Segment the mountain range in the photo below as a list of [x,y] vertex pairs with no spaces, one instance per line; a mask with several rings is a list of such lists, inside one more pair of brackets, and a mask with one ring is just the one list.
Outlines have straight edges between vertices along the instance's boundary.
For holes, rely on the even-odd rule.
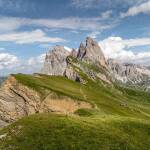
[[52,48],[47,52],[41,73],[36,73],[32,75],[24,74],[11,74],[3,84],[0,89],[0,127],[8,126],[0,130],[0,149],[7,149],[22,150],[31,149],[31,147],[36,150],[43,149],[55,150],[64,149],[68,150],[72,149],[77,150],[98,150],[100,149],[105,150],[109,149],[122,150],[145,150],[150,149],[150,94],[149,90],[150,86],[150,71],[148,67],[133,64],[119,63],[115,60],[110,59],[106,59],[98,43],[89,37],[86,40],[85,44],[81,43],[78,50],[72,49],[71,53],[62,46],[56,46]]
[[[86,45],[84,46],[82,42],[77,52],[74,48],[71,52],[68,52],[65,48],[61,46],[57,46],[53,47],[53,49],[48,52],[46,56],[44,66],[42,70],[42,73],[49,75],[63,75],[69,78],[70,79],[76,80],[80,78],[78,72],[73,69],[72,65],[73,65],[73,59],[77,59],[78,61],[82,62],[82,65],[78,63],[79,64],[74,64],[77,68],[78,67],[92,78],[96,78],[96,76],[102,80],[109,82],[111,81],[107,80],[106,74],[111,77],[111,80],[118,82],[125,85],[126,86],[132,86],[135,88],[139,88],[145,90],[149,90],[150,88],[150,68],[146,66],[139,65],[128,63],[120,63],[116,61],[118,60],[108,59],[107,61],[102,51],[97,42],[95,42],[92,38],[88,37],[86,40]],[[92,65],[98,69],[103,70],[104,72],[100,74],[100,73],[96,75],[92,70],[88,70],[87,67],[83,66],[84,62],[89,64]]]

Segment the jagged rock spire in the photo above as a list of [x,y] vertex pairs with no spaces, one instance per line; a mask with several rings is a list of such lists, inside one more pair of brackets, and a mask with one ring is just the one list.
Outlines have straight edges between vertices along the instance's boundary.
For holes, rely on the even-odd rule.
[[63,75],[63,74],[65,70],[67,65],[66,58],[69,54],[70,53],[66,50],[65,50],[63,46],[58,46],[58,45],[50,49],[48,53],[46,55],[43,70],[42,68],[42,73],[50,75]]
[[96,65],[100,65],[106,68],[108,67],[107,64],[106,60],[102,51],[100,47],[97,42],[94,41],[91,37],[87,37],[86,41],[86,45],[84,47],[83,43],[81,43],[79,49],[77,57],[78,59],[82,59],[84,61],[96,64]]
[[90,37],[87,37],[86,40],[86,47],[93,45],[94,45],[98,44]]
[[[70,56],[76,58],[81,61],[85,61],[87,63],[96,65],[100,67],[104,67],[107,68],[107,63],[106,61],[103,53],[97,42],[95,42],[92,38],[88,37],[87,36],[86,43],[86,44],[81,43],[79,48],[78,51],[78,52],[74,49],[73,48],[72,52],[67,52],[69,51],[65,50],[63,46],[58,46],[58,45],[54,47],[46,54],[44,66],[42,70],[42,73],[50,75],[64,75],[66,71],[67,72],[69,75],[70,69],[68,72],[66,70],[68,67],[67,57]],[[75,76],[75,74],[72,75]]]
[[74,57],[75,59],[77,56],[77,51],[73,48],[70,54],[70,56]]
[[86,50],[83,43],[81,41],[81,44],[80,44],[77,56],[78,59],[82,59],[84,56],[86,52]]

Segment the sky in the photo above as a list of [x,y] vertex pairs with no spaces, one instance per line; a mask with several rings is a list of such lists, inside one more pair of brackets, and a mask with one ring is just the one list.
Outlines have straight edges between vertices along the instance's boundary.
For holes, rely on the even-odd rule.
[[81,41],[85,41],[86,37],[89,36],[95,39],[99,44],[107,59],[110,58],[116,59],[121,62],[128,62],[146,65],[150,65],[150,0],[41,0],[0,0],[0,76],[7,75],[11,73],[31,73],[40,71],[44,60],[45,54],[51,46],[62,45],[69,49],[74,48],[78,48]]

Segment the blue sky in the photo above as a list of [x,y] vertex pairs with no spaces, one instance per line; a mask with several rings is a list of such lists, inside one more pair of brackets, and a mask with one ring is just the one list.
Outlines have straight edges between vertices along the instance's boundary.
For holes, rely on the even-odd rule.
[[77,48],[81,41],[84,41],[87,36],[91,36],[97,40],[107,58],[112,58],[117,59],[120,61],[125,61],[149,65],[150,61],[150,0],[41,0],[0,0],[0,75],[19,72],[30,73],[39,71],[43,62],[45,54],[49,47],[56,45],[63,45],[70,48]]

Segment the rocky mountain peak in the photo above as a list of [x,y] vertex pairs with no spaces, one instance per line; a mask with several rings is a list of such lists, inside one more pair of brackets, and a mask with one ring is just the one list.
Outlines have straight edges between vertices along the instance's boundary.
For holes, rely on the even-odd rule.
[[87,37],[86,40],[86,47],[87,47],[90,46],[88,47],[92,46],[97,45],[97,41],[96,43],[91,37]]
[[86,50],[84,45],[81,41],[81,44],[80,44],[77,56],[78,59],[81,59],[85,56]]
[[57,46],[59,45],[55,46],[51,48],[50,49],[46,55],[43,70],[42,68],[42,73],[50,75],[63,75],[64,72],[67,65],[66,61],[66,57],[71,53],[67,51],[63,46]]
[[81,59],[86,62],[96,64],[98,66],[102,66],[106,68],[107,68],[107,63],[103,53],[100,47],[97,42],[92,39],[91,37],[87,37],[86,41],[86,45],[84,46],[81,42],[78,53],[78,58]]
[[[127,63],[123,63],[117,62],[117,60],[110,59],[106,61],[105,57],[98,43],[88,36],[85,44],[81,43],[79,47],[78,51],[74,49],[70,52],[66,50],[63,46],[58,46],[58,45],[50,49],[46,55],[45,60],[44,66],[42,72],[42,73],[50,75],[58,75],[65,76],[70,79],[77,81],[82,81],[82,79],[79,74],[74,68],[76,67],[79,68],[92,79],[100,78],[100,79],[108,82],[109,81],[108,76],[115,81],[120,81],[124,83],[130,83],[136,85],[144,85],[144,88],[149,86],[150,78],[150,71],[148,68],[133,64]],[[85,63],[88,64],[92,66],[93,64],[99,71],[103,71],[102,72],[98,74],[91,69],[82,65]],[[71,59],[66,59],[70,57],[70,56],[75,58],[76,59],[69,58]],[[73,61],[76,60],[75,62]],[[83,64],[81,63],[84,62]]]
[[50,54],[54,53],[53,54],[65,55],[68,55],[69,53],[63,46],[57,45],[55,46],[51,48],[50,48],[48,53]]
[[149,85],[150,79],[150,72],[146,67],[134,64],[128,63],[120,63],[115,60],[111,59],[109,59],[108,62],[109,68],[112,72],[112,74],[115,78],[115,79],[124,83],[128,83],[133,85],[137,85],[141,87],[141,84],[144,88],[149,87],[146,85]]
[[[108,66],[103,53],[100,47],[96,41],[89,37],[87,37],[85,46],[82,42],[80,45],[78,51],[77,51],[74,49],[73,48],[71,52],[69,52],[61,46],[56,46],[51,49],[50,49],[45,58],[45,61],[42,73],[50,75],[59,75],[68,77],[70,79],[77,81],[82,81],[82,80],[77,72],[74,68],[75,66],[78,67],[86,74],[91,78],[93,79],[97,78],[97,74],[88,68],[89,67],[82,66],[82,63],[79,62],[84,62],[88,64],[93,65],[101,70],[105,70],[105,68],[108,72]],[[107,77],[103,74],[102,76],[100,72],[100,74],[98,74],[98,78],[103,78],[101,79],[106,81],[106,79]],[[73,59],[68,59],[70,56],[75,58],[74,61],[76,58],[77,63],[72,64]]]
[[75,58],[77,57],[77,51],[74,49],[73,48],[70,54],[70,56],[71,56]]
[[119,75],[119,76],[127,78],[130,77],[134,76],[134,78],[136,74],[137,76],[137,67],[139,67],[133,64],[125,63],[120,63],[115,60],[111,59],[109,59],[108,62],[109,67],[113,72],[115,74]]

